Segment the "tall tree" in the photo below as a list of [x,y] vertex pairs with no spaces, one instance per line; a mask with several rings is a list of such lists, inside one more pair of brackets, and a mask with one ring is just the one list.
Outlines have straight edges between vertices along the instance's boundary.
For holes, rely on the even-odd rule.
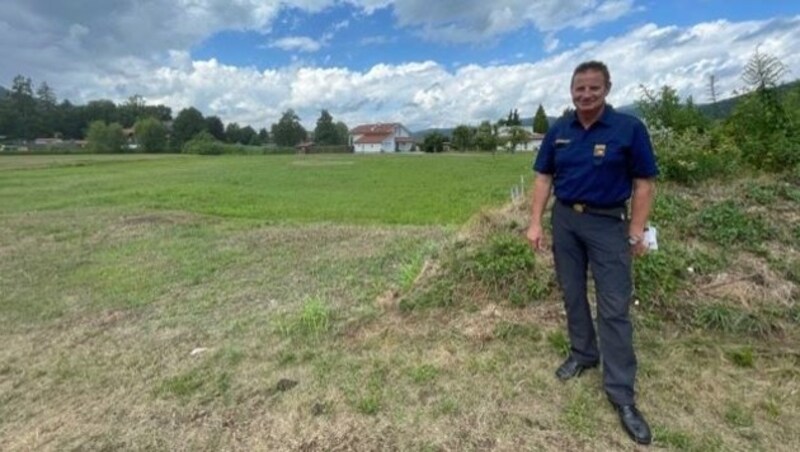
[[209,116],[205,118],[206,126],[206,130],[217,140],[222,141],[226,141],[225,127],[223,123],[219,117],[215,116]]
[[143,152],[163,152],[167,151],[168,140],[167,139],[167,130],[163,123],[155,118],[149,117],[138,120],[134,125],[135,135],[139,148]]
[[544,109],[540,103],[535,115],[533,123],[533,132],[536,133],[545,134],[549,129],[549,122]]
[[14,114],[14,121],[12,126],[11,135],[16,138],[29,139],[35,138],[36,131],[35,120],[36,111],[31,79],[18,75],[13,80],[10,97],[11,103],[11,108]]
[[241,128],[237,122],[231,122],[226,126],[225,131],[225,138],[228,143],[242,143],[241,134]]
[[512,126],[507,139],[508,149],[511,152],[516,152],[518,145],[525,143],[530,137],[529,132],[524,129],[520,126]]
[[90,123],[97,120],[101,120],[109,124],[117,121],[117,106],[113,101],[105,99],[93,100],[88,102],[84,107],[85,119],[87,123]]
[[343,145],[349,145],[349,128],[345,123],[341,121],[337,121],[335,126],[337,133],[337,142],[334,144]]
[[459,125],[452,131],[452,143],[455,148],[461,151],[466,151],[473,148],[475,144],[474,141],[476,130],[472,127],[465,125]]
[[273,124],[271,134],[275,143],[280,146],[294,146],[300,143],[307,138],[307,132],[301,124],[299,118],[292,109],[287,109],[282,115],[278,123]]
[[241,129],[239,135],[239,142],[243,144],[252,145],[259,145],[258,135],[256,131],[252,127],[248,125]]
[[269,135],[266,129],[267,128],[261,128],[258,134],[260,142],[263,145],[268,143],[269,141]]
[[117,118],[121,125],[126,128],[132,127],[140,118],[144,117],[144,114],[146,105],[143,97],[137,94],[132,96],[131,96],[123,103],[117,107]]
[[665,127],[677,131],[681,131],[691,128],[705,130],[708,126],[709,122],[695,106],[691,98],[688,98],[685,104],[683,104],[675,89],[669,86],[664,86],[657,94],[642,86],[642,99],[637,102],[637,106],[648,124],[655,127]]
[[443,152],[444,148],[444,144],[446,140],[445,136],[438,132],[432,132],[425,136],[423,141],[422,148],[424,152],[433,153]]
[[335,145],[338,141],[338,137],[337,130],[332,117],[327,110],[323,109],[317,121],[315,130],[314,131],[314,142],[321,145]]
[[206,126],[205,120],[201,112],[194,107],[190,107],[180,111],[173,124],[172,137],[172,144],[173,150],[180,150],[184,144],[197,134],[205,130]]
[[36,131],[36,136],[41,137],[47,136],[49,137],[57,135],[56,127],[57,123],[57,101],[55,93],[46,82],[42,82],[37,89],[36,94],[36,119],[35,123]]
[[483,121],[479,126],[476,132],[475,143],[480,150],[485,151],[496,151],[497,143],[497,138],[492,126],[488,121]]
[[760,52],[757,48],[745,67],[742,77],[749,90],[738,102],[727,122],[728,131],[738,144],[746,161],[757,168],[780,171],[800,164],[800,134],[797,130],[798,125],[795,121],[796,113],[787,110],[777,87],[787,72],[786,65],[775,56]]

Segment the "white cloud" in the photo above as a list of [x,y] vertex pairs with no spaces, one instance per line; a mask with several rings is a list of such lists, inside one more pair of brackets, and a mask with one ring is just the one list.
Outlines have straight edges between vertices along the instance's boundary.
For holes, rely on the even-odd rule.
[[[282,5],[278,0],[86,0],[77,5],[47,0],[3,0],[0,4],[0,50],[4,63],[0,68],[0,80],[10,81],[18,70],[38,81],[46,80],[60,97],[79,103],[101,98],[121,101],[138,92],[150,103],[164,103],[177,110],[193,105],[207,115],[218,115],[224,120],[266,128],[287,108],[295,109],[309,129],[323,107],[350,125],[373,121],[401,121],[413,129],[497,119],[515,107],[525,116],[531,116],[540,102],[552,116],[569,105],[568,82],[573,67],[582,60],[601,59],[610,64],[614,86],[609,100],[616,105],[631,103],[639,97],[639,84],[654,87],[670,83],[682,96],[693,95],[697,102],[704,102],[708,75],[715,74],[720,95],[727,96],[741,86],[740,71],[757,45],[784,61],[795,76],[800,73],[800,17],[733,23],[719,20],[690,27],[660,27],[650,23],[601,41],[584,43],[572,48],[559,47],[556,31],[572,27],[590,27],[636,10],[632,0],[551,0],[461,1],[458,9],[431,0],[349,0],[369,13],[392,4],[398,26],[412,27],[432,39],[451,40],[489,39],[531,25],[544,32],[548,57],[541,61],[487,66],[429,61],[376,65],[364,70],[312,67],[296,56],[289,67],[270,70],[225,65],[216,60],[193,61],[188,49],[220,30],[269,30]],[[294,51],[318,51],[338,28],[336,24],[318,39],[299,36],[278,39],[273,43]],[[335,0],[300,0],[290,4],[307,11],[319,11],[333,4]],[[390,43],[391,37],[363,38],[362,44]]]
[[381,45],[393,43],[397,40],[395,37],[390,37],[382,35],[372,36],[364,37],[359,41],[361,45],[365,46],[376,45]]
[[430,40],[449,42],[482,42],[530,25],[542,31],[553,32],[569,28],[589,28],[601,23],[613,21],[634,11],[634,0],[501,0],[490,2],[483,0],[461,0],[457,9],[448,2],[432,2],[428,0],[396,0],[393,5],[395,15],[400,25],[418,29],[421,35]]
[[609,62],[614,86],[609,101],[618,105],[628,104],[639,98],[641,84],[654,88],[669,83],[682,95],[693,95],[697,102],[705,102],[708,76],[715,73],[720,94],[729,97],[741,84],[740,71],[757,45],[783,60],[795,74],[800,69],[800,16],[792,19],[735,23],[720,21],[687,28],[644,26],[601,42],[592,42],[551,56],[538,62],[486,67],[466,65],[454,70],[432,61],[395,65],[379,64],[364,72],[341,68],[303,68],[262,72],[225,66],[213,61],[195,63],[191,71],[177,70],[166,72],[167,77],[149,81],[154,86],[165,86],[186,93],[164,98],[198,106],[209,114],[218,114],[228,120],[264,125],[275,121],[283,109],[294,108],[308,128],[312,127],[321,108],[329,109],[336,119],[352,124],[374,121],[402,121],[414,129],[432,126],[451,126],[461,123],[475,124],[484,119],[497,119],[511,108],[519,108],[524,116],[531,116],[540,102],[549,114],[556,115],[569,105],[568,84],[571,71],[578,62],[594,58]]
[[322,43],[311,38],[300,36],[296,36],[292,37],[286,37],[274,41],[268,46],[288,51],[314,52],[318,51],[322,46]]
[[551,53],[555,51],[560,45],[560,41],[552,34],[547,34],[544,39],[544,49],[547,53]]

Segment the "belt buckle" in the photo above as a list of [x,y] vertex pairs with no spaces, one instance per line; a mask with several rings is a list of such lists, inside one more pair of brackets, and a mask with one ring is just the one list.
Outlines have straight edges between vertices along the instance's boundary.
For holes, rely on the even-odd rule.
[[579,213],[584,213],[586,205],[584,204],[579,204],[577,203],[572,205],[573,210]]

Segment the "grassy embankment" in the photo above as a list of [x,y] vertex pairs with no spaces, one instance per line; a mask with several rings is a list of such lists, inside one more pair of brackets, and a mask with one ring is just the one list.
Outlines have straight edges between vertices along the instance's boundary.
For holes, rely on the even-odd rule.
[[[474,215],[481,207],[502,205],[521,174],[527,174],[530,156],[451,156],[165,157],[161,158],[68,156],[0,158],[0,385],[0,443],[7,450],[221,450],[568,450],[610,450],[631,448],[603,396],[598,371],[563,385],[551,376],[564,351],[563,320],[547,254],[531,258],[519,236],[527,218],[522,204]],[[640,405],[655,428],[657,445],[679,450],[795,450],[800,448],[798,348],[799,221],[800,188],[795,180],[753,177],[736,182],[687,188],[662,185],[655,213],[662,250],[637,263],[638,306],[635,311],[640,369]]]

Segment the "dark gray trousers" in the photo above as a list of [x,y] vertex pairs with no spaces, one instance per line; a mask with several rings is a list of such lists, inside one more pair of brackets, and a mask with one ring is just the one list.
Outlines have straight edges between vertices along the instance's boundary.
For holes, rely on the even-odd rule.
[[[632,325],[629,316],[629,309],[632,296],[631,255],[627,235],[627,222],[622,219],[577,212],[556,200],[552,213],[553,248],[557,278],[563,291],[572,355],[581,364],[593,364],[598,362],[602,355],[604,387],[611,402],[624,405],[634,403],[634,386],[637,364],[633,348]],[[597,310],[597,327],[599,334],[599,349],[590,307],[587,297],[587,268],[591,268],[596,290]]]

